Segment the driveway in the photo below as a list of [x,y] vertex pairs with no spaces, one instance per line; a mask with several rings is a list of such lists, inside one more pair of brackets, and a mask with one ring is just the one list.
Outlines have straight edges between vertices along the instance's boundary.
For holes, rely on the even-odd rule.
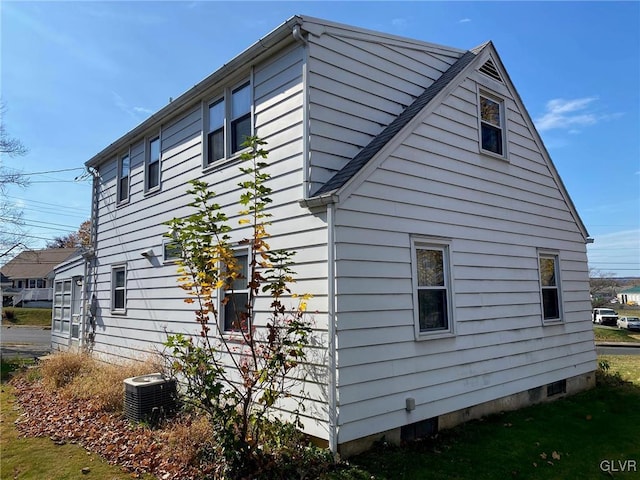
[[0,353],[2,358],[23,357],[37,357],[45,355],[50,352],[51,340],[51,331],[49,327],[11,326],[7,326],[3,325],[1,329],[0,344]]

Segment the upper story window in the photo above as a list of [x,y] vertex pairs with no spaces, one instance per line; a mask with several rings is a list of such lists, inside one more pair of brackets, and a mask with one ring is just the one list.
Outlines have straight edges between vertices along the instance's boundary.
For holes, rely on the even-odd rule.
[[562,319],[561,302],[560,280],[559,259],[557,254],[547,253],[539,253],[539,270],[541,290],[542,305],[543,321],[558,321]]
[[420,241],[413,241],[412,252],[414,295],[414,313],[417,338],[428,335],[439,334],[453,334],[452,321],[452,293],[449,269],[449,244],[433,244]]
[[148,139],[146,152],[147,152],[145,163],[145,179],[146,183],[145,188],[146,191],[151,191],[159,188],[160,184],[161,168],[160,155],[161,157],[161,150],[160,135]]
[[129,197],[129,190],[130,168],[130,154],[128,153],[119,158],[118,165],[118,176],[117,195],[118,203],[122,203],[128,201]]
[[232,91],[231,99],[232,103],[231,111],[231,154],[232,154],[242,149],[242,145],[251,134],[251,92],[250,83],[248,82]]
[[481,92],[479,96],[480,137],[481,149],[486,152],[489,152],[501,156],[505,156],[505,126],[504,101],[495,96],[491,96]]
[[231,156],[242,149],[242,145],[247,137],[251,136],[252,128],[251,112],[252,100],[252,94],[251,83],[248,81],[235,88],[228,90],[221,96],[208,104],[207,124],[206,129],[207,133],[206,142],[205,167],[211,165],[217,161]]

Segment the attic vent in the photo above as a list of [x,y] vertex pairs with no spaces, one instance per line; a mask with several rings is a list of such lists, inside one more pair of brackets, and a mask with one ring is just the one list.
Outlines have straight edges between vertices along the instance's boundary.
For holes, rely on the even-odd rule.
[[130,378],[124,380],[125,389],[124,408],[126,418],[130,421],[137,422],[141,422],[145,421],[153,424],[158,422],[162,418],[176,410],[177,406],[177,390],[176,380],[165,378],[161,373],[156,373]]
[[482,73],[499,82],[503,83],[502,79],[499,73],[492,60],[490,59],[486,62],[485,62],[479,70]]

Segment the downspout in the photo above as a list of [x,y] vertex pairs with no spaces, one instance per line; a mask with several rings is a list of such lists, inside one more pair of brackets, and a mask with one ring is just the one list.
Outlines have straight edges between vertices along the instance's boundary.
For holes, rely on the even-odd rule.
[[329,447],[334,456],[337,455],[338,450],[337,425],[338,421],[337,400],[337,360],[336,356],[337,350],[336,344],[337,338],[335,284],[335,234],[334,230],[335,216],[335,204],[331,203],[327,204],[328,256],[328,290],[327,294],[328,302],[328,387],[329,425]]
[[[97,229],[98,201],[99,175],[97,168],[92,167],[87,167],[87,171],[92,175],[92,194],[90,226],[90,249],[83,254],[84,260],[84,264],[82,296],[82,317],[80,337],[80,345],[81,349],[92,346],[87,344],[87,340],[88,336],[87,331],[87,320],[91,322],[92,329],[95,328],[95,320],[93,310],[90,306],[90,292],[95,293],[95,270],[89,267],[95,260]],[[93,284],[89,279],[90,272],[94,281]],[[91,344],[95,336],[91,335]]]
[[303,178],[302,185],[303,190],[302,195],[303,200],[309,198],[310,193],[310,169],[309,146],[309,104],[308,100],[309,96],[308,91],[308,41],[303,35],[300,25],[294,25],[292,32],[293,38],[301,44],[303,49],[302,56],[302,80],[303,88],[302,92],[303,100],[302,106],[303,110],[302,137]]

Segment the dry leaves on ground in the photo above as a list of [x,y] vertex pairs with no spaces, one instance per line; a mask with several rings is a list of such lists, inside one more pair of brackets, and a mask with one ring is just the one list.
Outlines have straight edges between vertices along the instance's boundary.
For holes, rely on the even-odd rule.
[[16,396],[22,408],[22,413],[16,422],[17,429],[25,436],[49,437],[56,443],[73,442],[101,455],[110,463],[120,465],[127,471],[138,474],[150,473],[162,480],[177,479],[189,480],[198,478],[213,469],[212,465],[191,466],[176,460],[180,455],[171,455],[167,448],[168,431],[153,430],[141,425],[132,425],[119,414],[102,412],[90,401],[71,401],[55,393],[45,390],[39,382],[33,384],[21,379],[12,382],[16,390]]

